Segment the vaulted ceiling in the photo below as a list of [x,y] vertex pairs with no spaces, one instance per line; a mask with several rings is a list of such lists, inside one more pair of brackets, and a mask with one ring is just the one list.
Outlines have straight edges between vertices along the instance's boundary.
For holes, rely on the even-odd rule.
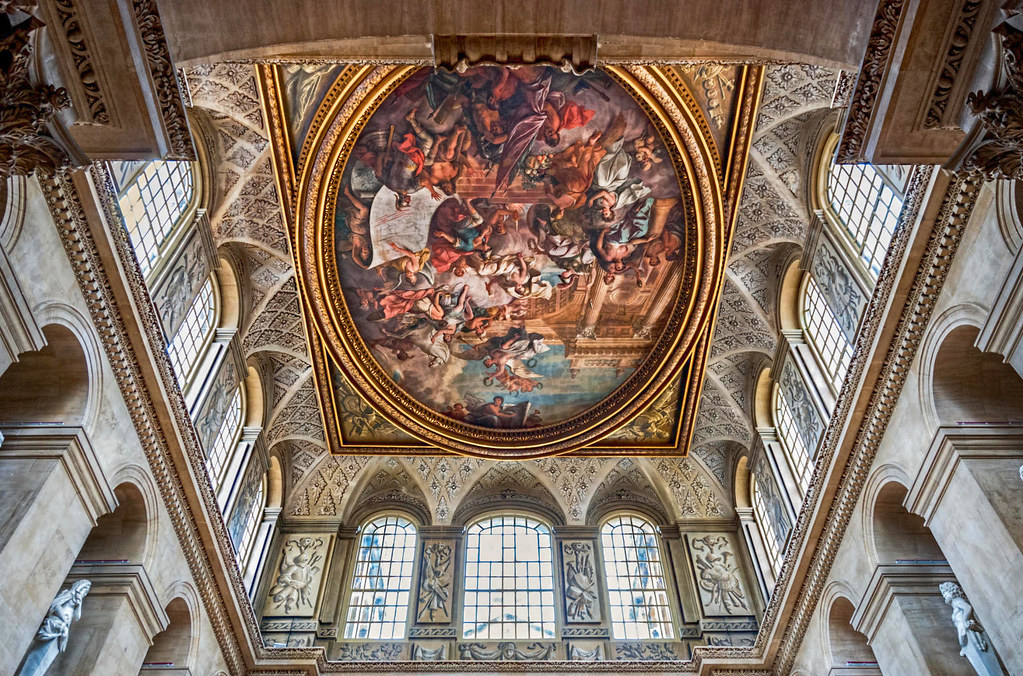
[[[810,218],[807,209],[808,142],[828,118],[838,72],[818,65],[766,66],[762,97],[742,192],[689,458],[555,458],[510,462],[454,457],[372,457],[329,454],[319,407],[300,300],[271,154],[270,135],[253,66],[233,62],[188,67],[185,74],[197,127],[216,160],[215,198],[210,220],[222,258],[229,259],[240,281],[242,346],[247,361],[261,373],[266,391],[266,442],[286,459],[287,516],[345,519],[357,503],[391,491],[428,510],[436,523],[448,523],[462,504],[486,497],[488,489],[498,485],[524,500],[546,504],[560,511],[567,523],[581,523],[589,512],[611,499],[670,505],[669,519],[731,517],[731,477],[737,458],[747,451],[753,436],[753,387],[761,369],[770,363],[779,333],[777,301],[781,275],[801,247]],[[703,65],[684,70],[710,119],[714,120],[714,98],[721,95],[719,67]]]

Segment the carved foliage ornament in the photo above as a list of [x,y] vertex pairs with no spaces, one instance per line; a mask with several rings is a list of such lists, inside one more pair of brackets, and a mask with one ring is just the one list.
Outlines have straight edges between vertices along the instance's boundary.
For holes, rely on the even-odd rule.
[[32,86],[29,76],[31,51],[30,33],[44,25],[40,20],[30,18],[14,27],[10,35],[0,40],[0,180],[15,175],[28,176],[39,170],[49,174],[71,167],[71,159],[66,149],[49,134],[47,127],[53,120],[55,111],[71,106],[70,97],[65,89],[48,85]]
[[986,92],[980,91],[970,94],[967,99],[968,105],[986,134],[964,162],[964,170],[982,173],[987,180],[998,178],[1013,180],[1023,179],[1023,32],[1004,21],[993,30],[1001,39],[1006,84],[1001,88]]

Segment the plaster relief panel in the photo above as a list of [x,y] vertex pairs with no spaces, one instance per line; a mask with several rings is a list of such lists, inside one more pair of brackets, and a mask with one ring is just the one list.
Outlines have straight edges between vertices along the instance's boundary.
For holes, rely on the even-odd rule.
[[737,558],[734,535],[725,533],[687,533],[686,538],[688,543],[701,603],[705,616],[747,616],[753,614],[748,592]]
[[264,614],[268,616],[308,617],[314,616],[332,537],[319,534],[289,535],[285,539],[281,557],[274,583],[270,588]]
[[855,342],[859,319],[867,299],[842,260],[836,253],[831,243],[825,237],[821,237],[821,241],[815,252],[811,267],[811,273],[821,292],[829,308],[833,313],[842,332],[850,344]]
[[418,595],[416,622],[420,624],[435,623],[445,624],[451,621],[451,608],[450,601],[452,593],[453,579],[452,557],[456,547],[455,540],[428,541],[424,543]]
[[601,621],[601,610],[596,578],[594,547],[593,541],[573,541],[561,543],[562,555],[563,587],[565,596],[565,613],[566,623],[593,623]]
[[183,246],[180,253],[170,266],[169,272],[163,278],[152,294],[154,303],[158,311],[165,336],[169,339],[175,336],[183,320],[204,282],[209,278],[211,271],[210,259],[206,253],[199,227],[205,227],[201,224],[193,228],[187,243]]
[[797,369],[793,359],[787,359],[783,368],[780,383],[781,390],[789,406],[795,422],[795,429],[811,457],[815,455],[818,441],[823,433],[824,423],[810,398],[805,384]]
[[207,452],[211,449],[222,422],[225,418],[231,405],[234,392],[238,385],[238,380],[236,372],[230,360],[224,360],[218,373],[214,384],[204,403],[200,413],[195,419],[195,427],[202,445]]

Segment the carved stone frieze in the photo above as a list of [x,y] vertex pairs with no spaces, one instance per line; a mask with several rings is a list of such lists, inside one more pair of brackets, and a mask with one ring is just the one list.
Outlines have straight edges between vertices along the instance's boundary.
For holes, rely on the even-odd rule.
[[459,660],[480,661],[544,661],[556,659],[558,650],[560,644],[551,642],[520,642],[505,641],[496,643],[459,643],[457,647]]
[[30,34],[43,25],[38,19],[30,18],[12,28],[12,32],[0,41],[0,181],[13,175],[28,176],[37,171],[50,174],[72,167],[72,159],[66,148],[49,133],[47,126],[53,122],[55,112],[71,105],[70,97],[65,89],[46,84],[36,86],[29,80],[32,49]]
[[1017,180],[1023,179],[1023,31],[1004,21],[993,30],[1000,37],[1005,75],[1005,85],[987,92],[982,91],[970,94],[967,99],[967,103],[984,132],[984,136],[971,147],[963,163],[963,168],[967,171],[980,173],[988,180],[998,179]]

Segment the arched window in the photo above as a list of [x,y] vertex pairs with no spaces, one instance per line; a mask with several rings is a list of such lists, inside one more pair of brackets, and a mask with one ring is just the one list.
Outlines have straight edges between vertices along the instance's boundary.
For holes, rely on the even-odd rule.
[[750,477],[752,498],[754,513],[768,556],[771,569],[773,573],[777,574],[781,566],[781,550],[783,543],[778,540],[780,525],[775,522],[755,475],[751,473]]
[[774,412],[775,423],[781,443],[793,471],[804,493],[808,487],[812,468],[811,457],[796,426],[790,405],[780,388],[776,388]]
[[827,183],[827,196],[831,207],[852,241],[853,247],[872,276],[876,278],[896,227],[903,202],[881,176],[870,164],[850,165],[832,164]]
[[265,505],[264,479],[257,484],[255,495],[248,507],[241,539],[238,545],[238,561],[240,569],[244,571],[250,554]]
[[396,516],[386,516],[372,520],[363,526],[351,584],[351,593],[343,637],[350,639],[401,639],[405,636],[417,535],[415,526],[407,519]]
[[655,528],[647,520],[634,516],[619,516],[609,520],[601,527],[601,538],[609,595],[612,632],[615,639],[673,639],[673,628],[664,571]]
[[177,332],[168,346],[168,353],[171,359],[179,386],[183,388],[188,380],[204,347],[212,336],[215,325],[216,306],[212,278],[206,281],[193,301]]
[[479,520],[468,527],[466,535],[466,552],[463,635],[467,639],[531,639],[554,638],[555,630],[551,535],[548,526],[529,517],[517,516],[496,516]]
[[[189,162],[166,161],[154,161],[146,164],[140,171],[136,171],[134,178],[120,189],[119,206],[143,276],[154,268],[160,256],[162,248],[184,213],[193,196],[193,178]],[[120,167],[114,166],[114,176],[123,174]]]
[[232,452],[237,446],[241,430],[242,407],[241,388],[236,389],[208,456],[207,461],[207,469],[209,478],[216,492],[224,482],[224,473]]
[[822,368],[835,388],[839,388],[851,362],[852,348],[841,329],[837,319],[824,298],[817,284],[812,276],[807,275],[807,282],[805,286],[802,301],[802,319],[805,332]]

